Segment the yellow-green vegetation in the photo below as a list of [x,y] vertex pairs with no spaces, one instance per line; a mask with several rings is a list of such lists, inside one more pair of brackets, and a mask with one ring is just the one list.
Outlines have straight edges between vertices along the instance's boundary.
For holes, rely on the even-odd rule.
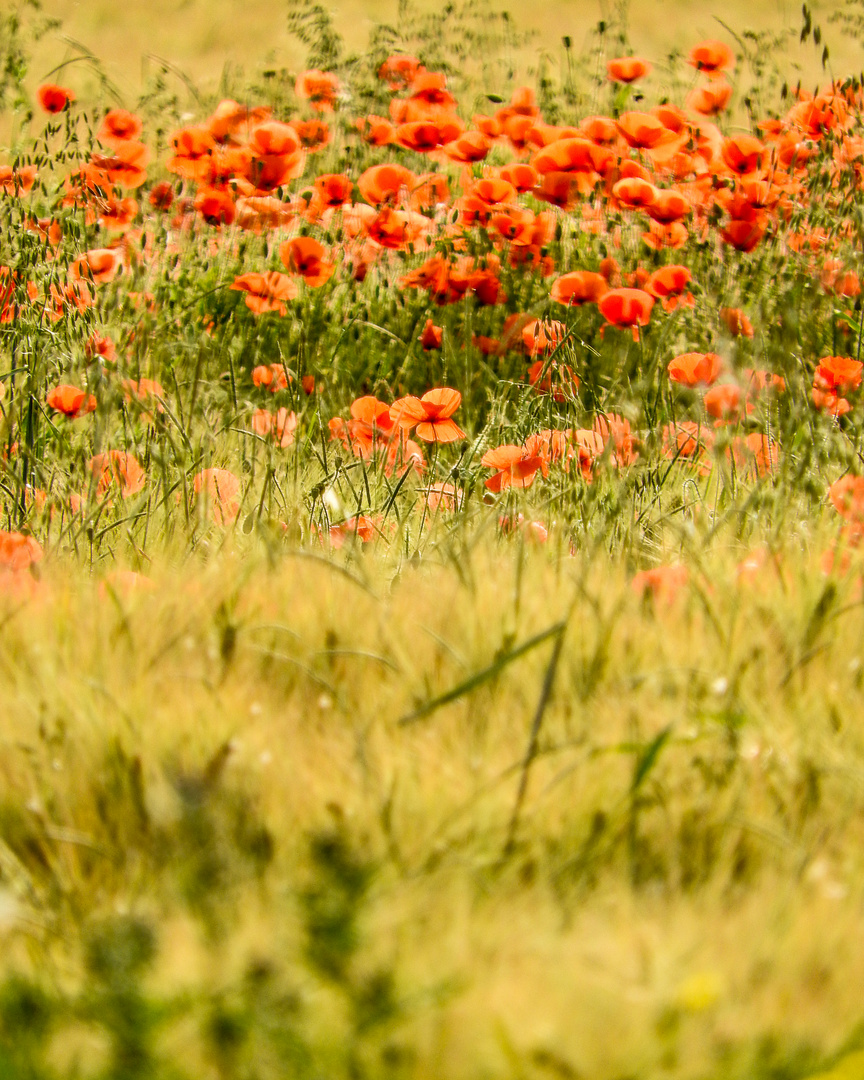
[[[864,35],[864,1],[786,11],[728,6],[718,23],[688,7],[566,4],[502,13],[477,2],[374,5],[145,3],[122,14],[95,0],[72,11],[25,2],[0,12],[0,108],[8,142],[0,177],[0,1080],[859,1080],[864,1074],[864,950],[858,944],[864,886],[864,329],[861,295],[864,86],[853,61]],[[63,41],[43,16],[68,15]]]

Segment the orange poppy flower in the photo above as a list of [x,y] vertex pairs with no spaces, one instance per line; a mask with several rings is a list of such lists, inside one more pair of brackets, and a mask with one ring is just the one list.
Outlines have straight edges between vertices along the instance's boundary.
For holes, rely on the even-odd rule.
[[309,214],[316,214],[325,208],[339,208],[351,203],[352,199],[354,184],[350,178],[343,174],[322,174],[315,179],[313,186],[314,193],[309,205]]
[[145,183],[147,178],[146,167],[150,158],[150,151],[145,144],[135,141],[120,141],[114,146],[114,155],[106,155],[95,153],[91,155],[91,165],[103,171],[107,176],[111,184],[128,188],[136,188]]
[[733,384],[725,384],[714,386],[704,394],[703,400],[707,413],[721,423],[732,422],[738,418],[741,404],[742,394],[740,387]]
[[608,149],[597,145],[586,138],[580,137],[558,139],[542,149],[533,158],[531,164],[542,175],[558,173],[565,173],[571,176],[581,193],[586,194],[590,193],[602,177],[606,175],[615,163],[615,154]]
[[650,149],[669,141],[675,137],[675,133],[670,131],[657,117],[648,113],[636,112],[625,112],[616,120],[616,125],[620,133],[632,148]]
[[631,589],[642,597],[671,604],[689,579],[689,573],[686,566],[679,564],[660,566],[637,573],[631,581]]
[[687,104],[690,109],[702,116],[710,117],[719,115],[727,108],[732,95],[732,86],[724,79],[716,78],[711,80],[707,85],[695,89],[687,96]]
[[733,336],[744,336],[752,339],[754,331],[751,321],[741,309],[734,308],[720,308],[720,318],[724,322],[729,332]]
[[846,474],[831,485],[828,491],[829,499],[837,511],[847,520],[859,524],[864,523],[864,477]]
[[206,128],[186,128],[174,132],[169,141],[174,151],[173,155],[165,165],[168,170],[188,179],[203,181],[207,179],[210,168],[210,160],[216,148],[215,140]]
[[28,194],[32,191],[38,172],[36,165],[14,167],[7,165],[0,167],[0,192],[17,197]]
[[520,194],[531,191],[539,181],[540,175],[534,167],[526,162],[515,162],[501,167],[499,174],[502,179],[513,185],[514,189]]
[[827,356],[820,360],[814,375],[814,386],[823,391],[847,391],[856,389],[861,385],[863,363],[847,357],[835,356]]
[[139,207],[138,202],[132,198],[125,198],[121,199],[111,196],[105,200],[105,206],[98,219],[100,224],[107,229],[125,231],[137,215]]
[[216,227],[224,225],[229,226],[234,222],[236,213],[234,200],[228,191],[214,188],[203,187],[198,192],[194,201],[194,206],[207,224]]
[[369,456],[378,448],[389,443],[397,432],[397,427],[390,414],[390,406],[371,395],[366,395],[352,402],[350,409],[352,419],[346,424],[340,419],[330,422],[331,437],[340,439],[346,447],[352,449],[356,455],[364,458]]
[[67,315],[76,313],[81,314],[93,305],[93,298],[86,283],[82,280],[71,283],[63,287],[58,287],[52,282],[49,289],[50,302],[51,306],[46,308],[46,315],[55,322]]
[[170,209],[174,199],[173,187],[169,181],[160,181],[153,186],[148,197],[151,206],[160,211],[166,211]]
[[665,425],[662,432],[664,456],[672,458],[690,458],[695,456],[711,446],[713,439],[711,430],[692,421],[683,420]]
[[670,224],[681,221],[689,215],[692,211],[691,203],[679,192],[673,189],[658,189],[653,202],[646,206],[646,211],[653,220],[662,224]]
[[[553,363],[549,366],[542,358],[530,366],[526,374],[530,384],[542,393],[550,393],[554,401],[561,403],[572,399],[580,385],[580,380],[569,366]],[[547,367],[546,374],[540,379],[545,365]]]
[[99,141],[107,145],[117,145],[129,140],[136,140],[141,133],[143,128],[142,120],[136,115],[124,109],[115,109],[109,111],[104,117],[96,136]]
[[94,411],[97,407],[97,400],[94,395],[78,388],[67,384],[61,384],[49,391],[46,397],[46,403],[48,407],[70,418],[75,418]]
[[355,121],[354,125],[363,140],[371,145],[378,146],[388,145],[393,141],[395,128],[393,124],[389,119],[376,115],[371,114]]
[[275,271],[266,274],[250,273],[238,276],[229,289],[247,292],[245,300],[247,306],[256,314],[274,311],[283,316],[286,314],[286,302],[295,299],[299,292],[295,283],[286,275]]
[[375,539],[378,534],[375,521],[368,515],[358,515],[347,519],[342,523],[330,525],[328,537],[331,546],[337,549],[341,548],[348,538],[355,536],[359,538],[363,544],[368,543]]
[[295,84],[295,92],[298,97],[304,100],[308,100],[312,108],[321,111],[332,111],[335,102],[340,88],[339,80],[334,74],[313,69],[301,73],[298,77]]
[[416,244],[430,227],[430,220],[418,212],[395,210],[388,206],[384,206],[377,215],[366,223],[366,230],[369,237],[383,247],[394,250],[405,247],[410,244]]
[[525,488],[532,484],[536,471],[543,466],[543,459],[539,454],[530,452],[526,446],[518,446],[510,444],[505,444],[485,453],[481,459],[481,465],[497,470],[495,475],[484,482],[487,489],[496,494],[508,487]]
[[451,161],[468,164],[480,161],[486,158],[492,147],[492,139],[480,130],[467,130],[453,140],[447,142],[443,147],[443,151]]
[[838,418],[847,414],[852,410],[852,404],[845,398],[832,391],[824,391],[815,386],[811,391],[811,399],[815,408],[819,410],[826,410]]
[[264,438],[270,435],[280,448],[286,448],[294,442],[297,419],[295,412],[289,412],[287,408],[281,407],[274,414],[262,409],[256,410],[252,416],[251,425],[252,431]]
[[43,549],[36,539],[18,532],[2,530],[0,534],[0,565],[13,571],[18,572],[25,571],[32,565],[42,560],[43,556]]
[[732,66],[734,60],[734,56],[730,48],[722,42],[713,39],[704,41],[691,49],[688,58],[688,63],[699,70],[710,73],[724,70]]
[[326,250],[320,242],[313,238],[308,237],[296,237],[280,245],[279,251],[280,259],[291,273],[301,275],[309,287],[319,287],[327,282],[334,272],[335,264],[324,261]]
[[731,447],[731,455],[739,469],[754,471],[757,478],[763,478],[776,470],[780,460],[780,449],[778,443],[766,435],[755,431],[741,439],[734,440]]
[[690,352],[677,356],[669,362],[667,369],[669,377],[672,381],[692,388],[701,385],[710,386],[717,380],[722,368],[722,360],[717,354],[709,353]]
[[267,365],[260,365],[253,368],[251,375],[253,383],[256,387],[267,386],[272,394],[282,390],[287,389],[288,382],[283,365],[278,363]]
[[746,253],[754,250],[767,231],[767,220],[761,216],[753,220],[732,219],[721,229],[720,234],[723,240],[735,248]]
[[193,492],[209,507],[214,522],[218,525],[228,524],[234,520],[239,512],[239,496],[241,485],[239,478],[228,470],[217,468],[210,468],[197,473],[193,479]]
[[37,88],[37,98],[42,109],[49,114],[56,114],[62,112],[69,104],[75,100],[75,96],[69,89],[53,84],[43,84]]
[[84,346],[85,355],[89,358],[94,359],[98,358],[103,362],[112,364],[116,362],[116,346],[114,342],[110,337],[99,335],[95,330],[90,336]]
[[545,353],[551,349],[557,348],[565,338],[567,333],[567,328],[565,324],[557,320],[540,320],[534,319],[526,323],[523,327],[521,333],[522,344],[529,356],[534,357]]
[[91,281],[98,284],[104,284],[114,280],[120,261],[117,252],[113,249],[105,248],[103,249],[92,249],[77,258],[69,267],[69,276],[72,281]]
[[467,437],[451,418],[461,402],[461,394],[455,390],[447,387],[431,389],[420,398],[408,396],[399,399],[389,408],[389,415],[393,421],[406,431],[416,426],[416,436],[426,442],[448,443]]
[[655,200],[659,190],[650,182],[640,177],[629,177],[617,181],[612,188],[612,195],[623,205],[630,208],[638,208],[649,207]]
[[248,177],[258,191],[266,193],[302,175],[305,165],[305,154],[295,128],[290,125],[276,121],[267,121],[256,126],[250,134],[248,148],[251,154]]
[[426,490],[426,505],[429,512],[433,514],[440,510],[452,511],[461,508],[464,498],[464,492],[454,484],[447,482],[438,482],[430,485]]
[[634,82],[651,72],[651,64],[640,58],[633,56],[611,59],[607,63],[607,74],[610,81],[619,82],[627,84]]
[[578,306],[588,303],[596,303],[610,290],[605,277],[601,274],[588,271],[574,271],[561,276],[553,283],[550,294],[552,299],[559,303]]
[[591,428],[603,439],[604,447],[611,440],[614,445],[615,451],[611,459],[611,463],[616,466],[624,466],[633,464],[639,457],[638,449],[639,441],[633,434],[630,423],[626,418],[614,413],[598,415]]
[[654,298],[642,289],[622,288],[607,291],[598,302],[598,308],[610,324],[622,328],[631,327],[634,341],[639,341],[639,328],[649,324],[654,302]]
[[325,121],[318,119],[310,120],[296,120],[292,125],[296,131],[302,147],[309,152],[316,152],[329,144],[331,137],[329,127]]
[[695,303],[691,294],[687,291],[687,287],[691,280],[690,270],[682,265],[668,265],[654,272],[645,283],[645,290],[662,302],[665,311],[671,312],[680,305],[691,306]]
[[357,181],[357,185],[364,199],[373,206],[380,206],[386,203],[392,204],[398,202],[402,192],[412,190],[417,181],[416,175],[404,166],[393,164],[384,164],[371,167],[363,172]]
[[106,453],[97,454],[89,460],[88,466],[96,482],[98,499],[106,496],[114,483],[119,487],[121,496],[125,499],[141,491],[146,481],[147,476],[134,456],[123,451],[111,450]]
[[760,140],[750,135],[743,134],[729,137],[723,140],[721,151],[723,161],[732,172],[740,176],[750,175],[759,172],[762,168],[766,147]]
[[395,54],[390,56],[383,62],[378,70],[378,78],[386,82],[392,91],[402,90],[410,86],[422,68],[419,60],[414,56],[402,54]]

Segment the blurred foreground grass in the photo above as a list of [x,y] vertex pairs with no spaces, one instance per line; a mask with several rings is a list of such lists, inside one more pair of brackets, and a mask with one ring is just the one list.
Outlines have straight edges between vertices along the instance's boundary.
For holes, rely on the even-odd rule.
[[644,604],[618,569],[548,549],[500,551],[482,544],[394,573],[356,550],[338,565],[307,551],[270,567],[236,550],[157,575],[154,588],[45,579],[46,596],[21,607],[5,602],[0,657],[3,716],[0,795],[3,969],[0,979],[0,1062],[3,1077],[449,1077],[546,1077],[793,1078],[848,1060],[836,1075],[853,1077],[861,1039],[864,952],[857,946],[864,881],[864,692],[859,647],[864,629],[860,585],[825,578],[801,551],[777,552],[750,581],[719,557],[672,603]]

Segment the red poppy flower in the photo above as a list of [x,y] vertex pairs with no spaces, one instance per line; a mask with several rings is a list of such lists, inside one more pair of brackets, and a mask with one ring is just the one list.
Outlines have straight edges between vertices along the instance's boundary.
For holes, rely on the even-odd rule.
[[617,181],[612,189],[612,194],[622,205],[632,208],[638,208],[649,207],[656,199],[658,190],[653,184],[643,178],[634,176]]
[[386,82],[391,90],[396,91],[409,87],[422,69],[420,62],[415,56],[401,54],[395,54],[388,57],[381,65],[378,71],[378,78]]
[[316,152],[329,144],[331,137],[329,127],[325,121],[318,119],[310,120],[296,120],[293,125],[303,148],[310,152]]
[[412,190],[417,181],[416,175],[405,167],[395,164],[384,164],[371,167],[363,172],[357,181],[357,185],[364,199],[373,206],[380,206],[385,203],[394,203],[398,201],[402,192]]

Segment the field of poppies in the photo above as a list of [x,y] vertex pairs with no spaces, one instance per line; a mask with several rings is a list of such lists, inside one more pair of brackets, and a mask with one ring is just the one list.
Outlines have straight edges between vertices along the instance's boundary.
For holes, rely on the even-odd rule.
[[[825,74],[818,87],[786,75],[769,35],[732,28],[660,63],[632,54],[624,21],[612,16],[523,84],[508,69],[512,22],[471,3],[377,28],[362,54],[347,54],[335,21],[313,0],[292,5],[287,24],[307,53],[302,70],[264,68],[209,97],[158,71],[134,102],[70,61],[31,89],[28,56],[45,27],[34,2],[0,16],[0,106],[9,140],[0,167],[0,1072],[4,1080],[440,1080],[745,1080],[856,1080],[864,1074],[862,905],[864,892],[864,454],[861,269],[864,252],[864,84],[833,72],[823,30],[805,4],[799,36]],[[859,26],[853,3],[842,26],[848,44]]]

